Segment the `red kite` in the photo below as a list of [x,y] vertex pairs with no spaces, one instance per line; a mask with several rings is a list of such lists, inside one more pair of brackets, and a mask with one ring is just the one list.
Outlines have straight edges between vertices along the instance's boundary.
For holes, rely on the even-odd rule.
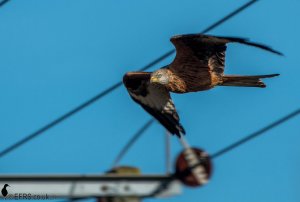
[[179,138],[181,134],[185,134],[185,131],[179,121],[179,117],[177,113],[173,102],[170,96],[170,92],[177,93],[185,93],[201,91],[210,89],[216,86],[258,87],[263,88],[267,86],[262,82],[261,78],[268,78],[280,75],[277,74],[249,76],[229,75],[224,75],[226,43],[235,42],[252,46],[257,47],[276,54],[281,55],[281,53],[270,48],[264,45],[251,42],[244,38],[226,37],[219,37],[196,34],[174,36],[170,39],[176,49],[176,57],[172,63],[154,72],[129,72],[124,76],[123,81],[130,95],[134,101],[141,105],[144,109],[158,120],[171,134],[176,134]]

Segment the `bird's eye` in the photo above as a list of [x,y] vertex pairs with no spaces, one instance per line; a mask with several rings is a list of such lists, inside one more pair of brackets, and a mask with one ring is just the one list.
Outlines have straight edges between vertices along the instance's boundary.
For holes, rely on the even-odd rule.
[[162,76],[163,75],[159,74],[158,73],[157,78],[161,78]]

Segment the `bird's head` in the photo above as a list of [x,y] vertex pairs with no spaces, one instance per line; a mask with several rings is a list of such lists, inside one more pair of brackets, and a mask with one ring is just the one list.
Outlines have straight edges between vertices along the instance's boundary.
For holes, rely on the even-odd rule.
[[9,187],[9,185],[7,184],[5,184],[4,187]]
[[160,69],[156,71],[155,71],[151,74],[150,83],[155,84],[167,85],[169,82],[169,77],[168,73],[166,69]]

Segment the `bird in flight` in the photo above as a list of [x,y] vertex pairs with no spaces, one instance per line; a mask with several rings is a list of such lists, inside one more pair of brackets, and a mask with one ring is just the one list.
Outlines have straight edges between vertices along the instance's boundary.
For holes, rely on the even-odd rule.
[[229,75],[224,75],[226,44],[235,42],[252,46],[280,55],[281,53],[267,46],[260,44],[251,42],[247,39],[243,38],[229,37],[219,37],[199,34],[176,35],[170,39],[176,49],[176,56],[172,63],[153,72],[129,72],[124,75],[123,82],[133,100],[143,107],[146,111],[159,121],[170,133],[179,137],[186,132],[180,122],[175,106],[171,98],[170,93],[187,93],[208,90],[217,86],[259,87],[262,88],[267,87],[261,79],[277,76],[280,74],[259,75],[251,76]]

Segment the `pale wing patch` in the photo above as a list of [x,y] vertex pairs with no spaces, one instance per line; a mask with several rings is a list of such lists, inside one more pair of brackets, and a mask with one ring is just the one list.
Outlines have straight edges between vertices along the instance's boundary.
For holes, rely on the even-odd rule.
[[149,78],[129,78],[132,76],[125,76],[124,82],[130,95],[133,99],[136,102],[142,106],[144,110],[145,110],[159,121],[171,134],[176,134],[179,138],[183,134],[185,134],[185,130],[179,122],[179,117],[177,113],[169,92],[165,87],[156,85],[149,84]]
[[141,103],[157,110],[158,111],[162,112],[166,109],[168,110],[166,111],[175,110],[174,104],[171,108],[172,103],[171,105],[170,101],[172,102],[170,98],[169,93],[166,89],[159,88],[155,87],[157,86],[149,85],[147,91],[148,89],[148,94],[145,96],[138,95],[130,92],[130,95],[141,102]]

